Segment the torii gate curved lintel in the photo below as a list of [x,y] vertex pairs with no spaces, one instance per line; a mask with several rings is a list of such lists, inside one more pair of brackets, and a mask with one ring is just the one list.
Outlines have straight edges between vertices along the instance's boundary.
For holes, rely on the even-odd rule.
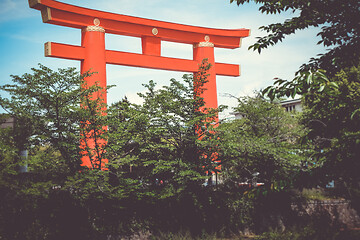
[[[197,72],[199,63],[205,58],[208,58],[209,63],[213,65],[213,73],[209,77],[215,79],[215,75],[236,76],[240,76],[240,70],[239,65],[220,63],[215,63],[213,49],[217,47],[234,49],[239,47],[243,37],[249,36],[250,29],[219,29],[199,27],[173,23],[141,18],[89,9],[59,2],[52,0],[29,0],[30,7],[41,11],[43,22],[52,24],[82,29],[82,45],[78,46],[48,42],[45,45],[45,56],[77,60],[82,61],[82,73],[90,69],[94,71],[98,72],[96,78],[101,80],[103,86],[106,86],[106,64],[111,64],[158,69],[186,72]],[[105,32],[114,34],[141,37],[142,41],[142,54],[105,50]],[[161,40],[190,44],[194,46],[193,60],[164,57],[161,56]],[[216,90],[216,82],[215,89],[208,88],[208,91]],[[209,107],[218,107],[211,103]],[[210,83],[212,79],[208,79]],[[212,95],[216,98],[216,94]],[[206,98],[204,102],[208,102]]]

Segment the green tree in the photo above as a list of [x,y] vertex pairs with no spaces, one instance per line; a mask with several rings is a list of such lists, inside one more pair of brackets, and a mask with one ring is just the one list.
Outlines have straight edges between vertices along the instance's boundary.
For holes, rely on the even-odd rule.
[[[217,229],[206,215],[215,216],[220,210],[219,206],[215,204],[215,200],[210,200],[211,188],[204,186],[205,180],[209,178],[207,172],[214,171],[218,164],[209,157],[217,150],[218,140],[215,136],[214,126],[217,122],[217,109],[204,109],[204,102],[202,98],[194,95],[194,90],[203,91],[203,85],[206,81],[206,66],[201,69],[202,73],[195,84],[191,75],[184,75],[182,82],[171,78],[169,85],[161,88],[156,88],[156,84],[152,81],[144,85],[147,93],[139,94],[143,99],[142,105],[132,104],[126,99],[116,103],[109,107],[108,115],[109,121],[109,142],[106,151],[109,162],[109,180],[115,189],[120,185],[122,193],[126,196],[121,202],[127,216],[131,216],[131,222],[144,223],[148,218],[147,226],[156,229],[172,230],[189,229],[198,233],[203,229],[212,227]],[[203,111],[199,111],[202,107]]]
[[279,190],[285,187],[291,187],[298,174],[302,168],[302,164],[306,159],[306,154],[307,150],[299,144],[299,140],[303,131],[304,131],[297,122],[297,117],[289,114],[280,106],[269,102],[260,96],[255,97],[246,97],[238,99],[238,106],[234,108],[235,112],[241,115],[241,118],[233,121],[222,123],[219,127],[221,142],[220,146],[221,152],[220,156],[224,178],[232,184],[236,184],[248,182],[250,185],[256,176],[258,182],[264,183],[267,190]]
[[[319,31],[317,35],[321,38],[318,44],[322,44],[330,49],[324,54],[320,54],[318,58],[311,58],[309,63],[302,65],[293,80],[274,79],[274,86],[270,86],[263,90],[263,94],[267,94],[271,99],[284,96],[293,97],[297,94],[301,95],[313,91],[328,91],[337,88],[337,84],[330,81],[328,77],[333,77],[340,69],[357,66],[360,58],[359,51],[353,50],[360,48],[360,25],[356,18],[360,13],[360,3],[355,0],[338,1],[334,0],[328,1],[317,0],[297,1],[280,1],[254,0],[255,3],[260,4],[259,11],[268,14],[280,14],[286,12],[292,12],[293,17],[284,21],[283,23],[276,23],[265,26],[261,26],[260,29],[269,33],[263,37],[259,37],[257,42],[249,47],[249,49],[257,50],[260,54],[262,50],[280,42],[287,36],[296,33],[296,31],[305,29],[311,27],[318,27]],[[235,2],[239,5],[251,2],[248,0],[230,0],[230,3]]]
[[[2,205],[0,209],[0,237],[6,239],[67,239],[71,238],[84,239],[98,239],[103,234],[109,233],[122,224],[126,225],[118,231],[126,232],[125,228],[132,229],[132,218],[133,214],[122,210],[128,206],[124,202],[138,199],[141,194],[131,198],[130,194],[140,189],[140,184],[125,175],[119,174],[117,184],[111,181],[113,171],[101,171],[104,150],[104,146],[95,149],[86,144],[84,149],[80,149],[80,140],[85,136],[95,142],[101,138],[106,138],[103,129],[107,124],[108,117],[103,113],[104,106],[101,99],[93,99],[92,95],[95,91],[104,90],[96,86],[87,86],[83,79],[91,74],[80,75],[74,68],[62,69],[54,71],[44,66],[40,65],[39,69],[33,68],[31,74],[25,74],[21,76],[11,76],[14,84],[1,86],[1,90],[9,92],[10,98],[1,97],[0,102],[1,106],[16,120],[15,129],[0,129],[0,167],[0,188]],[[18,156],[18,151],[23,149],[29,150],[28,166],[29,173],[18,173],[18,166],[22,164]],[[80,167],[82,150],[86,150],[92,165],[92,170],[88,171]],[[111,141],[112,147],[121,143]],[[127,214],[131,217],[122,217]]]
[[310,130],[307,136],[308,140],[316,147],[317,153],[312,159],[318,163],[318,175],[325,185],[328,181],[335,180],[339,183],[343,183],[348,191],[346,195],[356,194],[360,197],[358,184],[360,180],[358,173],[360,166],[360,140],[360,115],[357,109],[360,109],[360,66],[341,70],[330,80],[338,85],[338,88],[328,92],[311,92],[304,95],[304,102],[307,107],[302,118],[302,123]]
[[[10,96],[10,98],[0,97],[0,106],[7,111],[9,115],[16,119],[14,129],[14,140],[19,150],[25,149],[29,149],[33,146],[44,145],[49,145],[58,151],[65,160],[69,170],[73,172],[79,170],[80,163],[79,146],[81,130],[85,131],[98,126],[97,122],[94,124],[87,124],[88,128],[80,127],[85,120],[90,123],[94,121],[100,121],[101,115],[97,110],[97,104],[99,100],[91,100],[89,96],[94,92],[98,90],[98,86],[83,88],[85,83],[83,79],[91,74],[89,72],[81,76],[74,68],[60,69],[56,72],[40,64],[38,69],[32,68],[33,74],[27,73],[21,76],[12,76],[13,85],[4,85],[0,87],[0,90],[7,92]],[[81,102],[83,107],[79,107]]]
[[[309,65],[306,64],[301,67],[301,71],[309,70],[309,68],[320,69],[325,69],[333,74],[345,67],[350,67],[356,65],[360,56],[358,51],[353,50],[359,49],[360,41],[360,25],[357,17],[360,13],[360,5],[359,1],[355,0],[335,1],[337,0],[317,0],[295,1],[279,0],[281,1],[257,0],[252,1],[261,5],[258,10],[267,14],[279,14],[285,12],[293,12],[293,17],[284,21],[283,23],[276,23],[265,26],[261,26],[260,29],[265,31],[270,34],[263,37],[258,38],[258,41],[248,48],[256,50],[260,53],[264,49],[281,41],[287,36],[293,34],[297,31],[311,27],[321,27],[317,35],[321,38],[318,43],[330,48],[327,53],[323,54],[318,58],[312,58]],[[251,0],[230,0],[230,3],[235,2],[239,5],[249,3]]]
[[[33,68],[32,73],[28,73],[21,76],[11,76],[14,84],[2,85],[0,89],[8,93],[11,97],[0,97],[0,106],[7,111],[9,116],[15,118],[15,125],[13,129],[0,129],[1,143],[0,163],[2,167],[0,179],[1,203],[1,236],[5,239],[54,239],[75,237],[79,239],[88,238],[90,233],[94,233],[89,225],[94,214],[93,208],[85,202],[92,198],[100,207],[105,198],[99,183],[107,177],[101,172],[81,171],[80,150],[79,146],[81,133],[91,130],[97,130],[104,117],[98,110],[97,101],[90,98],[91,94],[99,89],[97,86],[85,88],[84,78],[91,74],[80,75],[74,68],[61,69],[54,71],[40,64],[38,69]],[[29,173],[18,173],[18,166],[23,164],[19,158],[19,151],[25,149],[29,151],[28,165]],[[85,189],[78,187],[87,180]],[[89,123],[87,128],[82,127],[84,122]]]
[[[293,80],[275,79],[274,85],[266,88],[261,92],[272,100],[283,96],[294,97],[298,94],[303,96],[306,111],[302,122],[309,130],[305,137],[318,149],[318,153],[310,160],[318,167],[313,170],[321,176],[317,180],[324,183],[332,179],[338,180],[348,186],[349,191],[359,192],[358,180],[353,171],[358,168],[358,133],[359,129],[357,124],[360,110],[358,98],[359,89],[358,84],[360,80],[358,72],[360,55],[358,50],[360,42],[360,25],[356,18],[359,14],[360,8],[360,2],[355,0],[339,1],[319,1],[315,0],[299,1],[253,1],[262,5],[259,9],[262,13],[275,14],[292,10],[294,17],[283,22],[260,27],[269,34],[261,38],[249,48],[260,51],[281,41],[288,35],[293,34],[297,31],[309,27],[320,27],[318,34],[321,39],[318,43],[330,48],[326,53],[317,58],[312,58],[309,64],[304,64],[297,73]],[[236,0],[237,4],[245,4],[249,0]]]
[[[125,170],[128,176],[141,182],[145,189],[153,191],[161,198],[175,195],[194,184],[200,187],[206,178],[206,171],[214,171],[217,164],[208,157],[215,149],[211,147],[214,143],[211,137],[214,136],[214,125],[218,111],[216,109],[198,110],[204,107],[204,100],[200,97],[194,97],[194,87],[193,78],[189,75],[184,75],[183,83],[171,78],[169,86],[156,90],[156,84],[152,81],[144,85],[147,89],[146,94],[139,94],[145,102],[141,105],[130,104],[126,99],[111,106],[109,110],[109,146],[107,152],[110,163],[114,163],[114,168]],[[201,91],[206,80],[205,71],[200,79],[199,87]],[[200,134],[197,130],[200,126],[203,130]]]

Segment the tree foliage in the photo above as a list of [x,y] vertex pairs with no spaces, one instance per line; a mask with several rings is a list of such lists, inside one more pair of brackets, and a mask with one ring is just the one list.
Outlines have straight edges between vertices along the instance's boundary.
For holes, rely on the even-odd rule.
[[[310,27],[319,27],[318,36],[322,39],[317,43],[329,47],[328,51],[317,58],[312,58],[309,64],[304,64],[296,74],[295,78],[291,80],[275,79],[274,85],[263,89],[262,94],[266,95],[272,100],[284,96],[293,98],[297,95],[303,96],[304,104],[306,109],[302,123],[309,129],[306,139],[317,148],[318,153],[309,159],[309,165],[315,164],[318,168],[314,169],[314,174],[318,176],[317,182],[325,183],[330,180],[336,180],[343,183],[349,191],[346,196],[354,194],[359,196],[359,180],[353,170],[358,168],[358,161],[359,157],[358,148],[359,128],[357,122],[360,110],[360,105],[358,100],[359,90],[358,86],[360,79],[358,74],[359,62],[360,25],[357,19],[360,9],[359,1],[350,0],[344,1],[321,1],[316,0],[298,1],[256,1],[253,2],[261,4],[259,11],[268,14],[274,14],[291,11],[294,17],[283,22],[260,27],[269,34],[261,38],[249,48],[260,51],[281,41],[288,35],[293,34],[298,30]],[[236,0],[237,4],[243,4],[250,1]]]
[[[278,14],[284,12],[292,12],[294,16],[290,19],[285,20],[283,23],[273,23],[259,28],[269,34],[263,37],[258,38],[258,41],[248,48],[261,52],[264,49],[281,41],[287,36],[293,34],[297,31],[311,27],[321,27],[317,35],[321,38],[318,43],[331,48],[324,54],[317,58],[312,58],[309,65],[303,65],[301,69],[303,71],[312,68],[317,69],[321,68],[332,72],[333,74],[342,68],[356,65],[359,58],[359,52],[353,50],[359,49],[360,41],[360,25],[357,17],[360,13],[360,3],[356,0],[339,1],[335,0],[316,0],[296,1],[280,0],[282,1],[262,0],[254,0],[253,2],[260,4],[259,11],[268,14]],[[251,0],[230,0],[230,3],[235,2],[239,5],[249,3]]]
[[338,88],[338,83],[331,81],[325,74],[327,73],[321,69],[316,70],[311,70],[300,72],[298,74],[294,79],[289,81],[283,79],[275,78],[272,86],[267,87],[261,91],[262,94],[268,96],[272,102],[275,99],[279,99],[283,97],[290,97],[294,98],[298,95],[304,95],[308,93],[312,93],[316,92],[321,93],[321,92],[328,93],[335,92]]
[[[16,84],[2,86],[1,89],[10,93],[11,98],[1,98],[1,104],[18,122],[13,130],[1,129],[1,143],[0,162],[1,166],[0,187],[2,204],[0,221],[2,225],[0,229],[1,236],[10,239],[28,239],[32,237],[54,239],[75,237],[79,239],[96,239],[113,234],[130,234],[135,231],[159,224],[174,227],[178,224],[196,229],[189,223],[203,221],[202,210],[192,222],[185,216],[190,216],[195,209],[215,207],[212,203],[206,207],[196,202],[199,196],[206,198],[204,182],[208,177],[205,171],[214,169],[217,165],[209,157],[214,150],[213,128],[217,113],[217,109],[204,109],[204,101],[200,96],[194,97],[194,85],[192,77],[187,75],[182,83],[172,79],[170,85],[156,90],[154,81],[145,85],[147,92],[139,95],[145,100],[141,105],[131,104],[125,99],[110,106],[106,115],[102,112],[101,99],[92,99],[92,93],[99,90],[98,86],[86,88],[83,79],[90,74],[81,76],[73,69],[60,69],[57,73],[41,65],[39,69],[32,69],[33,73],[12,77]],[[107,133],[98,137],[106,137],[108,144],[100,147],[100,155],[94,151],[95,160],[106,158],[109,162],[106,171],[100,170],[101,163],[93,161],[91,171],[80,167],[80,138],[88,132],[93,131],[87,138],[94,138],[96,134],[102,134],[105,125],[109,127]],[[19,149],[29,149],[29,173],[19,173],[16,168],[22,163],[17,156]],[[197,90],[201,92],[206,81],[206,72],[209,66],[203,66],[198,77]],[[11,226],[24,218],[21,233]],[[175,216],[168,216],[169,211],[174,212]],[[160,216],[158,220],[152,220],[156,215]],[[197,111],[201,107],[205,111]],[[36,228],[36,234],[31,230]]]
[[313,159],[319,162],[321,167],[320,173],[324,182],[334,180],[348,184],[348,187],[356,187],[360,180],[357,172],[360,167],[359,163],[360,155],[359,148],[360,140],[360,115],[356,112],[360,107],[360,75],[359,71],[360,67],[352,67],[339,72],[330,80],[338,85],[338,88],[330,92],[310,92],[304,96],[304,102],[307,107],[303,117],[302,122],[310,131],[307,137],[316,147],[318,152]]
[[79,127],[82,121],[91,114],[90,111],[80,108],[80,102],[85,100],[92,92],[96,91],[96,87],[92,87],[87,89],[81,88],[84,78],[90,75],[89,72],[83,75],[79,75],[75,68],[61,69],[57,72],[50,69],[40,64],[38,69],[32,68],[33,74],[27,73],[21,76],[11,76],[14,84],[10,84],[1,86],[0,90],[7,92],[11,98],[0,97],[0,101],[1,107],[5,109],[16,121],[14,129],[14,140],[19,150],[26,149],[34,145],[51,145],[59,152],[66,161],[69,170],[74,171],[78,170],[80,161],[78,145],[80,140]]
[[306,149],[298,143],[303,130],[298,124],[295,117],[284,111],[282,107],[273,103],[270,103],[260,96],[255,97],[246,97],[238,99],[239,103],[238,107],[234,108],[235,112],[241,115],[241,118],[233,121],[221,124],[219,128],[220,136],[222,140],[220,144],[223,173],[227,179],[237,184],[242,183],[247,183],[252,184],[252,180],[256,177],[259,182],[265,183],[265,187],[270,191],[270,188],[279,190],[284,187],[291,186],[302,167],[302,163],[306,160]]
[[[318,43],[330,48],[325,54],[321,54],[316,58],[311,58],[309,63],[301,66],[294,79],[290,80],[278,79],[274,79],[274,85],[270,86],[263,90],[263,94],[267,95],[272,99],[278,97],[302,95],[308,92],[319,91],[331,91],[337,88],[337,84],[329,80],[341,69],[357,66],[360,58],[359,51],[354,50],[360,48],[360,25],[356,18],[360,13],[360,2],[355,0],[338,1],[334,0],[328,1],[317,0],[297,1],[270,1],[254,0],[253,2],[260,4],[259,11],[268,14],[278,14],[286,12],[291,12],[293,17],[284,21],[283,23],[276,23],[265,26],[261,26],[260,29],[268,33],[265,37],[259,37],[257,42],[249,47],[249,49],[257,50],[260,54],[262,50],[280,42],[287,36],[295,33],[296,31],[311,27],[317,27],[319,30],[317,35],[321,38]],[[231,3],[235,1],[238,5],[251,2],[248,0],[230,0]]]
[[[127,172],[127,176],[136,181],[140,181],[144,188],[162,198],[175,195],[192,185],[201,186],[206,178],[205,172],[214,170],[217,164],[208,157],[216,150],[210,147],[215,143],[211,140],[214,133],[214,125],[218,111],[214,109],[199,111],[199,109],[204,107],[204,100],[199,96],[194,98],[194,82],[192,76],[184,74],[183,83],[171,78],[170,85],[156,90],[156,84],[152,81],[144,85],[148,90],[145,94],[139,94],[145,101],[140,105],[130,104],[126,99],[112,105],[109,110],[109,148],[106,154],[114,168]],[[206,65],[204,68],[198,83],[198,90],[203,91],[203,85],[206,81]],[[202,130],[200,134],[197,130],[200,126]]]

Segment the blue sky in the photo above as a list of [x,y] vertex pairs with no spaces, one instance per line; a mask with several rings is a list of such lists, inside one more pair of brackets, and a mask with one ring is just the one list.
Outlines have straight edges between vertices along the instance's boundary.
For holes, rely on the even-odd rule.
[[[236,105],[236,100],[223,96],[228,93],[237,96],[251,95],[254,90],[258,90],[271,84],[274,77],[293,78],[295,72],[301,64],[306,62],[316,54],[324,52],[324,47],[316,45],[317,40],[316,33],[318,29],[312,28],[298,32],[281,43],[264,51],[260,54],[251,50],[247,50],[248,46],[254,43],[256,38],[265,34],[257,29],[261,26],[282,21],[294,15],[287,13],[279,15],[269,15],[261,14],[258,10],[259,5],[251,4],[243,5],[239,7],[235,4],[230,4],[228,0],[183,0],[177,1],[157,0],[61,0],[66,3],[99,10],[140,17],[204,27],[236,29],[237,28],[251,28],[251,36],[243,39],[241,48],[232,50],[216,48],[215,53],[215,60],[219,62],[241,64],[241,77],[217,77],[218,100],[220,104],[228,105],[232,107]],[[38,62],[53,69],[69,67],[79,67],[80,63],[76,61],[44,57],[44,43],[49,41],[69,44],[80,45],[80,30],[42,23],[40,12],[29,8],[27,0],[0,0],[0,84],[11,83],[10,75],[20,75],[30,71],[30,67],[36,67]],[[130,101],[140,103],[136,93],[145,90],[141,84],[154,80],[160,86],[168,84],[170,78],[181,79],[183,73],[118,66],[107,65],[107,78],[108,84],[118,86],[110,90],[108,97],[109,103],[119,100],[126,95]],[[106,49],[141,53],[141,40],[136,38],[106,34]],[[192,46],[184,44],[162,42],[162,56],[192,59]]]

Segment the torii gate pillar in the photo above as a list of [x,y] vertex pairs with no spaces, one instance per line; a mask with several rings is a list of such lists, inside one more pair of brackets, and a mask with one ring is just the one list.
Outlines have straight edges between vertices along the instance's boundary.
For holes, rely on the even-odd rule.
[[[106,63],[105,40],[105,29],[99,26],[95,25],[93,26],[88,26],[82,29],[81,40],[81,46],[84,50],[84,58],[81,62],[81,75],[89,71],[94,74],[89,76],[84,79],[85,83],[85,88],[96,85],[102,88],[98,91],[94,92],[91,99],[99,99],[103,104],[107,104],[107,97],[106,88],[107,84],[106,77]],[[88,132],[89,136],[82,137],[80,144],[80,148],[86,149],[86,145],[91,149],[95,149],[97,144],[103,148],[107,143],[104,139],[98,139],[96,143],[95,143],[93,138],[90,136],[94,132]],[[86,151],[81,154],[83,155],[81,159],[83,166],[92,166],[92,161]],[[103,130],[106,131],[107,126],[103,126]],[[102,166],[107,162],[103,159]],[[97,21],[94,21],[94,24],[97,24]]]
[[[87,86],[92,86],[98,84],[102,89],[106,89],[106,66],[105,43],[105,31],[102,27],[96,26],[89,26],[82,29],[82,34],[81,45],[84,49],[84,53],[85,57],[81,62],[81,72],[82,74],[88,71],[96,73],[91,76],[86,78],[85,79]],[[106,92],[97,91],[94,97],[102,99],[107,104]]]
[[[216,77],[215,61],[214,52],[214,44],[210,42],[201,42],[197,44],[194,44],[193,51],[193,60],[197,62],[198,62],[199,66],[200,66],[203,60],[207,58],[207,62],[211,65],[211,67],[207,72],[208,76],[207,77],[207,81],[208,81],[204,86],[207,90],[203,92],[201,96],[202,96],[205,102],[205,106],[208,108],[217,108],[218,106],[217,98]],[[196,77],[197,72],[195,72],[193,77]],[[209,37],[207,35],[206,40],[209,40]]]

